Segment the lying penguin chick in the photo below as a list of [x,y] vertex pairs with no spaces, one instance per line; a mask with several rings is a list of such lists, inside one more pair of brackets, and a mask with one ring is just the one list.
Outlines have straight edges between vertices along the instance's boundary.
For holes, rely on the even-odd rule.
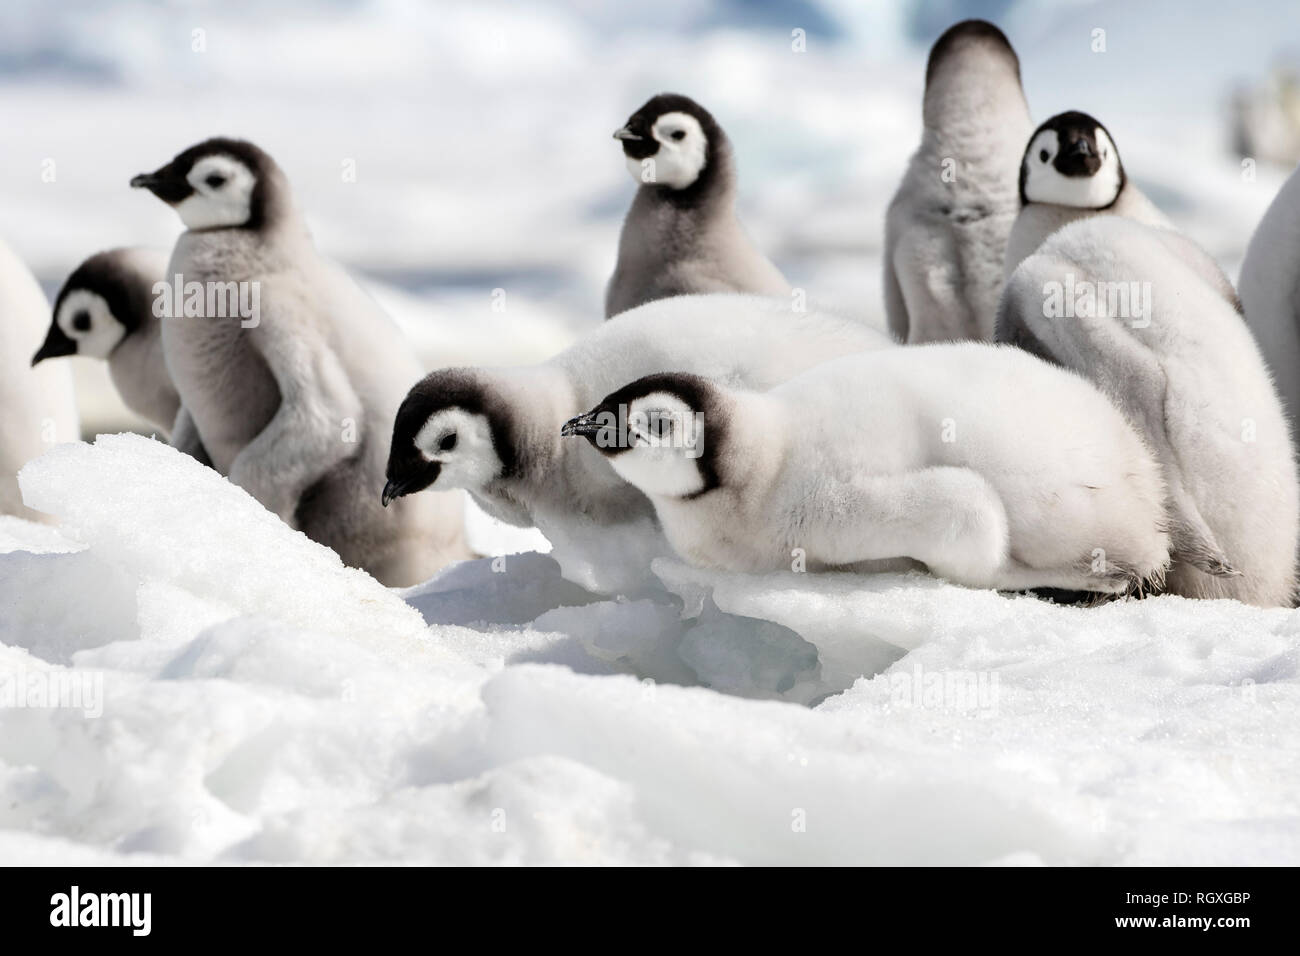
[[1022,89],[1018,59],[1006,36],[995,26],[983,20],[966,20],[948,29],[931,48],[926,74],[922,140],[888,209],[885,232],[884,281],[886,312],[891,332],[901,340],[913,343],[941,340],[991,339],[999,294],[1004,280],[1003,265],[1009,235],[1020,208],[1016,170],[1032,125]]
[[173,437],[173,443],[201,460],[207,460],[188,414],[184,412],[164,360],[161,339],[161,323],[154,310],[154,285],[165,280],[168,256],[162,251],[140,248],[118,248],[92,255],[71,273],[56,297],[51,324],[44,343],[31,361],[33,365],[53,357],[77,355],[106,360],[112,382],[128,408]]
[[791,289],[776,267],[755,248],[735,216],[736,174],[731,143],[709,112],[686,96],[662,93],[646,102],[613,136],[621,142],[629,171],[639,187],[622,229],[616,266],[606,291],[606,318],[653,300],[689,293],[724,292],[789,295]]
[[21,467],[59,442],[77,441],[80,436],[71,372],[65,364],[33,367],[29,358],[38,347],[48,324],[49,304],[34,276],[6,244],[0,241],[0,513],[37,521],[54,521],[53,517],[24,506],[16,475]]
[[1158,465],[1120,414],[1088,382],[1011,348],[956,342],[880,351],[832,360],[765,392],[737,390],[688,373],[664,373],[632,382],[565,426],[564,434],[586,437],[618,474],[649,496],[673,548],[689,564],[750,573],[786,570],[801,551],[809,570],[836,568],[871,571],[903,558],[918,562],[940,577],[972,587],[1018,590],[1041,587],[1123,594],[1161,579],[1168,557]]
[[249,142],[217,138],[192,146],[155,172],[134,177],[131,185],[148,189],[175,209],[187,228],[178,239],[167,272],[207,291],[203,316],[180,315],[163,322],[162,341],[167,366],[214,467],[289,524],[388,585],[410,585],[426,579],[447,563],[469,556],[463,537],[463,501],[459,495],[431,495],[384,512],[375,494],[384,473],[387,430],[409,383],[419,378],[421,369],[404,337],[383,311],[338,266],[318,254],[292,201],[286,177],[271,157]]
[[1266,362],[1272,372],[1294,432],[1300,412],[1300,302],[1295,294],[1300,282],[1296,265],[1300,260],[1300,172],[1295,172],[1288,179],[1270,205],[1251,238],[1240,271],[1239,290],[1246,320],[1258,341]]
[[1300,524],[1300,497],[1291,441],[1281,405],[1249,329],[1213,282],[1200,273],[1173,232],[1116,217],[1101,216],[1074,223],[1053,234],[1008,280],[999,316],[998,337],[1084,375],[1110,397],[1151,446],[1162,466],[1168,493],[1173,563],[1166,589],[1187,597],[1230,598],[1265,606],[1292,604],[1295,583],[1296,542]]
[[816,312],[794,312],[786,300],[720,294],[660,300],[619,315],[552,359],[535,367],[446,369],[432,373],[411,389],[395,419],[384,496],[386,501],[427,488],[465,488],[490,513],[513,524],[537,526],[552,543],[566,577],[594,591],[609,593],[636,589],[647,578],[649,559],[668,552],[648,501],[616,476],[601,456],[580,443],[560,442],[560,425],[621,382],[667,368],[685,368],[731,382],[762,388],[780,382],[815,364],[843,354],[890,346],[889,338],[865,326]]

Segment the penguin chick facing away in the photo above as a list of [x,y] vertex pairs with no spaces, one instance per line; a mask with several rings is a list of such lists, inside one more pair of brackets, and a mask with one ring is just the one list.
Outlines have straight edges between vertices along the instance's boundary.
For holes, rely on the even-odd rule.
[[112,382],[128,408],[166,433],[174,445],[207,464],[207,458],[188,413],[184,411],[164,361],[160,320],[154,312],[154,285],[166,279],[168,255],[163,251],[141,248],[117,248],[95,254],[80,264],[66,279],[55,300],[52,320],[45,341],[32,359],[33,365],[50,358],[77,355],[106,360]]
[[285,174],[268,154],[246,141],[218,138],[193,146],[159,169],[131,180],[173,207],[186,226],[173,251],[168,273],[212,290],[238,291],[240,307],[198,317],[172,318],[162,323],[162,348],[183,406],[188,410],[214,467],[287,523],[336,551],[346,564],[365,569],[388,586],[422,582],[448,562],[470,556],[463,539],[463,503],[459,495],[429,495],[384,512],[376,494],[382,488],[388,427],[408,386],[422,371],[401,331],[340,267],[318,254],[292,201]]
[[1246,320],[1258,341],[1265,359],[1273,374],[1294,434],[1300,411],[1300,273],[1297,265],[1300,261],[1300,170],[1288,178],[1263,216],[1250,241],[1242,264],[1238,286]]
[[1182,256],[1239,313],[1243,312],[1234,287],[1215,260],[1196,243],[1176,232],[1170,220],[1128,179],[1116,144],[1104,125],[1086,113],[1071,110],[1050,118],[1033,133],[1021,159],[1019,186],[1022,208],[1015,222],[1007,248],[1005,272],[1008,277],[1026,257],[1036,251],[1050,235],[1071,222],[1098,215],[1119,216],[1169,231],[1164,241],[1179,248]]
[[1186,245],[1176,233],[1118,217],[1100,216],[1073,223],[1052,235],[1007,281],[998,321],[998,337],[1084,375],[1110,397],[1152,448],[1163,469],[1170,520],[1173,563],[1166,590],[1189,597],[1232,598],[1262,606],[1291,605],[1295,591],[1296,535],[1300,528],[1300,497],[1292,446],[1282,408],[1250,331],[1214,281],[1186,256]]
[[692,374],[666,373],[633,381],[566,425],[564,434],[584,437],[622,477],[649,496],[675,551],[697,566],[757,573],[788,569],[796,549],[802,549],[809,570],[842,569],[876,571],[903,558],[955,583],[972,587],[1017,590],[1046,587],[1120,595],[1160,579],[1168,559],[1159,468],[1142,442],[1111,404],[1086,381],[1016,350],[983,343],[944,343],[858,354],[825,363],[765,392],[735,389]]
[[754,246],[735,216],[736,175],[732,144],[710,113],[688,97],[662,93],[646,102],[613,136],[620,141],[630,173],[639,186],[621,231],[616,267],[606,289],[605,312],[607,318],[652,300],[689,293],[736,292],[788,297],[791,288],[776,267]]
[[64,364],[32,367],[31,356],[40,344],[48,323],[49,303],[32,273],[4,242],[0,241],[0,513],[37,521],[54,521],[52,517],[24,506],[16,475],[23,465],[58,443],[76,441],[81,436],[70,369]]
[[1018,57],[1002,31],[984,20],[966,20],[948,29],[932,47],[927,67],[922,140],[888,209],[885,232],[884,283],[886,312],[890,330],[900,340],[915,343],[940,340],[991,339],[998,300],[1004,278],[1003,265],[1008,237],[1019,210],[1016,168],[1032,126],[1021,84]]
[[517,525],[536,525],[551,541],[566,577],[596,592],[633,591],[647,579],[649,559],[669,552],[645,497],[617,477],[602,456],[582,443],[561,442],[561,424],[623,382],[654,372],[682,368],[741,385],[764,389],[818,363],[848,353],[891,346],[887,335],[827,314],[793,311],[788,300],[716,294],[704,296],[682,296],[647,304],[612,319],[562,353],[539,365],[513,368],[460,368],[435,371],[410,390],[393,424],[385,501],[430,488],[465,488],[489,513]]

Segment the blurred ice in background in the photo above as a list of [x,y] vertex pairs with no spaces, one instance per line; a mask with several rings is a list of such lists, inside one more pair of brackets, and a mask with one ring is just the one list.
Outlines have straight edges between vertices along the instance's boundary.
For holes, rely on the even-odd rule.
[[[884,209],[918,137],[925,51],[944,27],[971,15],[1001,24],[1020,53],[1026,90],[1036,119],[1072,107],[1098,115],[1116,137],[1129,173],[1173,218],[1235,273],[1251,231],[1296,157],[1295,37],[1300,36],[1300,7],[1269,2],[946,0],[864,4],[853,0],[661,0],[655,4],[388,0],[167,2],[10,0],[0,7],[0,105],[9,134],[0,158],[0,229],[52,293],[75,263],[96,250],[123,243],[171,246],[180,224],[159,202],[126,187],[132,173],[154,168],[195,141],[217,134],[252,138],[283,164],[322,249],[348,263],[409,330],[426,364],[509,363],[542,359],[600,320],[603,284],[612,267],[621,217],[634,189],[610,134],[645,98],[664,89],[688,93],[714,112],[737,146],[742,220],[790,279],[814,298],[879,322],[879,265]],[[88,433],[132,425],[97,365],[76,359]],[[1254,178],[1243,174],[1240,148],[1259,159]],[[505,312],[492,311],[494,289],[505,290]],[[794,30],[805,31],[806,51],[794,52]]]

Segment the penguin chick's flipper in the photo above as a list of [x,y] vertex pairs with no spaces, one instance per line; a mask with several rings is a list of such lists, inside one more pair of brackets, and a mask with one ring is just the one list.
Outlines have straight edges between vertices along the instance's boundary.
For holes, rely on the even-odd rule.
[[[965,468],[944,466],[891,475],[866,477],[836,486],[835,494],[827,496],[828,508],[806,516],[800,527],[807,537],[806,550],[831,565],[849,565],[867,561],[907,557],[924,563],[934,574],[959,584],[980,587],[997,586],[997,572],[1007,561],[1008,521],[1002,501],[989,483],[976,472]],[[793,541],[794,546],[805,546],[805,542]]]
[[1218,545],[1213,534],[1198,515],[1193,516],[1183,512],[1171,521],[1171,553],[1175,561],[1184,562],[1209,575],[1223,577],[1239,576],[1243,573],[1231,564]]
[[[891,265],[898,279],[905,312],[908,319],[908,342],[916,342],[921,331],[926,329],[925,341],[941,340],[947,338],[957,340],[970,337],[970,330],[977,327],[977,318],[963,298],[958,268],[950,264],[957,261],[957,252],[950,238],[909,233],[902,237]],[[894,317],[890,317],[890,329],[897,335]]]
[[212,462],[203,444],[190,412],[182,405],[178,410],[171,432],[170,443],[173,447],[182,452],[189,455],[205,466],[212,467]]
[[[292,527],[296,527],[294,515],[305,491],[342,462],[359,453],[362,435],[345,436],[348,421],[356,425],[364,420],[364,409],[337,354],[316,330],[275,314],[264,303],[276,301],[275,290],[263,282],[262,313],[257,325],[245,330],[250,343],[267,364],[282,397],[279,407],[262,431],[237,454],[230,467],[228,477]],[[291,302],[295,289],[284,290]]]

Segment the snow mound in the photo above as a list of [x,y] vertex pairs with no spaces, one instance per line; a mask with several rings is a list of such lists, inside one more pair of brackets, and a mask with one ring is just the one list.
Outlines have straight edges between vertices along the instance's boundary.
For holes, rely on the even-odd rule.
[[391,592],[277,521],[240,490],[162,444],[126,435],[52,450],[21,473],[27,502],[64,519],[56,533],[22,522],[0,524],[0,859],[51,864],[292,863],[1268,864],[1300,862],[1300,614],[1168,597],[1083,609],[955,587],[922,575],[720,575],[661,559],[653,568],[665,588],[615,600],[596,596],[563,579],[552,556],[525,553],[455,565],[420,587]]

